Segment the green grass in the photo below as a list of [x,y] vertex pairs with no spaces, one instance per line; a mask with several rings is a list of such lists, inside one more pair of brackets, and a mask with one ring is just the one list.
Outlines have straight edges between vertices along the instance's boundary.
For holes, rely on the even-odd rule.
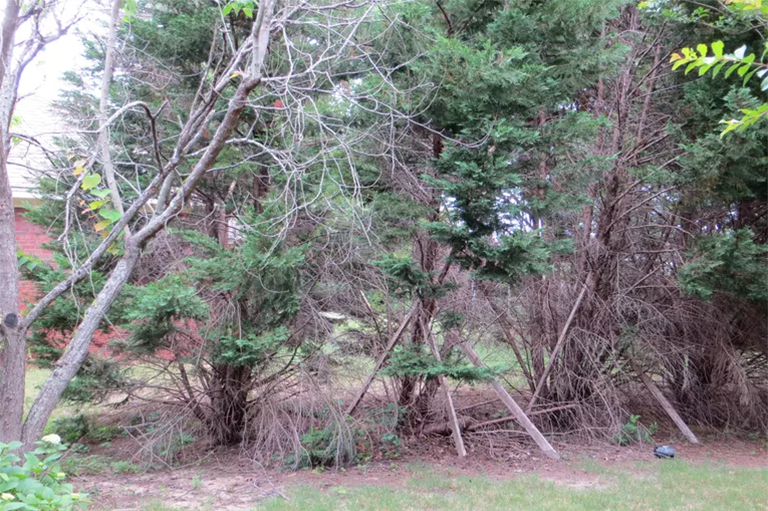
[[26,370],[25,389],[25,411],[28,411],[43,384],[52,371],[46,369],[42,369],[28,363]]
[[[28,364],[26,369],[25,388],[25,416],[31,407],[41,388],[50,374],[52,370],[40,368],[32,364]],[[62,401],[55,408],[51,416],[50,421],[61,418],[73,416],[76,412],[75,408],[71,405]]]
[[[572,486],[535,477],[524,477],[502,482],[482,477],[452,477],[419,471],[399,488],[368,486],[356,488],[337,486],[321,490],[308,486],[286,490],[289,500],[275,498],[264,501],[253,507],[254,511],[323,511],[352,510],[384,511],[417,510],[524,510],[528,511],[633,510],[637,511],[686,509],[705,510],[765,510],[768,506],[768,469],[753,469],[711,465],[696,465],[678,461],[638,463],[634,468],[608,468],[601,476],[597,487]],[[153,502],[145,507],[143,511],[167,511],[171,509]]]

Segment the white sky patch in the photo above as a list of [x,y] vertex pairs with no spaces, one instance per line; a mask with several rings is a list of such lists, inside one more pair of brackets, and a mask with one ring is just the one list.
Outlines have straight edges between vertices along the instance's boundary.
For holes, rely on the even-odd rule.
[[[84,47],[81,41],[83,33],[106,34],[106,20],[105,7],[94,0],[87,0],[83,11],[88,14],[66,33],[67,34],[48,44],[24,70],[19,85],[19,99],[15,107],[14,115],[17,121],[10,131],[34,138],[45,144],[53,145],[53,137],[68,130],[64,119],[51,109],[50,104],[59,98],[60,94],[67,86],[62,79],[65,72],[81,69],[86,63],[84,56]],[[9,171],[14,197],[18,199],[27,199],[34,198],[35,170],[51,166],[41,150],[24,142],[19,142],[12,147],[9,159]],[[61,19],[65,20],[77,15],[77,6],[82,4],[78,2],[64,2]],[[24,37],[22,31],[17,39],[17,43]]]

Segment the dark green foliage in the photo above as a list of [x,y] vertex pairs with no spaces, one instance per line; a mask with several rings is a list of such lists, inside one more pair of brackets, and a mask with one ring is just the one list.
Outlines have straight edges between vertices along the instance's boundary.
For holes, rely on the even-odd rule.
[[117,360],[98,356],[90,354],[78,373],[66,388],[62,398],[73,403],[81,405],[88,403],[100,403],[107,399],[112,392],[119,391],[126,384],[124,372],[126,368]]
[[197,290],[179,275],[170,275],[160,280],[129,290],[130,306],[125,315],[126,328],[131,334],[130,350],[151,353],[163,346],[179,328],[180,322],[187,320],[204,320],[208,314],[206,303],[197,294]]
[[768,253],[768,247],[755,243],[753,234],[748,228],[737,231],[729,230],[700,237],[694,249],[690,255],[691,259],[680,272],[680,284],[686,292],[703,299],[707,299],[715,293],[720,292],[758,302],[768,302],[768,265],[765,258]]
[[301,437],[302,453],[302,459],[298,466],[306,467],[331,466],[335,464],[335,455],[332,444],[333,436],[333,431],[329,429],[317,429],[313,427]]
[[[551,256],[569,251],[568,233],[558,232],[549,220],[578,206],[584,189],[556,190],[552,185],[555,177],[576,176],[567,186],[576,185],[595,162],[588,160],[554,169],[540,164],[555,160],[563,151],[582,152],[577,143],[595,133],[595,120],[578,114],[578,101],[586,86],[619,61],[624,49],[618,46],[608,51],[604,41],[593,35],[617,14],[621,2],[518,2],[505,8],[499,3],[451,2],[448,7],[455,33],[439,38],[417,68],[442,84],[431,111],[435,123],[446,134],[464,143],[447,142],[437,161],[437,175],[425,179],[442,193],[443,208],[441,217],[427,226],[434,238],[451,247],[453,258],[482,277],[514,282],[524,275],[549,272]],[[546,125],[538,125],[542,118],[548,118]],[[549,229],[546,237],[540,228]]]
[[[136,44],[167,65],[177,66],[188,71],[197,71],[196,68],[207,61],[215,22],[220,16],[216,4],[199,0],[188,1],[164,0],[151,9],[152,19],[147,20],[140,17],[132,21],[130,27]],[[138,7],[145,13],[148,9],[144,4]]]
[[64,417],[52,420],[46,429],[51,432],[59,435],[63,441],[69,444],[77,442],[88,434],[90,430],[90,425],[86,417],[82,414],[77,414],[72,416]]
[[380,268],[392,281],[392,293],[401,296],[417,296],[423,299],[438,299],[456,287],[452,284],[439,284],[434,282],[434,274],[422,270],[411,257],[390,254],[377,261],[373,261],[374,265]]
[[658,426],[655,422],[646,427],[640,422],[640,416],[632,414],[629,418],[628,422],[622,425],[621,431],[612,439],[614,443],[621,446],[625,446],[637,443],[651,443]]
[[321,467],[342,467],[355,461],[356,443],[364,443],[364,433],[356,429],[348,429],[344,424],[339,427],[330,426],[321,429],[313,427],[301,436],[301,444],[302,450],[298,464],[291,456],[285,461],[290,465],[306,468]]
[[217,363],[235,367],[260,367],[291,338],[291,330],[284,326],[279,326],[273,330],[268,331],[260,335],[242,335],[238,336],[228,335],[221,336],[218,340],[212,359]]
[[388,360],[387,365],[380,373],[391,376],[422,376],[426,378],[432,378],[443,375],[458,381],[473,383],[488,381],[504,371],[505,367],[492,367],[486,366],[478,367],[459,362],[451,357],[439,362],[430,354],[425,353],[422,347],[406,344],[395,348]]

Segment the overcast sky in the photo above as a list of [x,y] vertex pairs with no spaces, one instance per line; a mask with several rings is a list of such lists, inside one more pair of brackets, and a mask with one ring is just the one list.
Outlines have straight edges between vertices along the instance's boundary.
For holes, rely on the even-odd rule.
[[[89,7],[88,16],[80,21],[68,34],[48,44],[29,65],[23,73],[19,87],[19,101],[16,106],[15,114],[22,123],[11,130],[47,141],[51,141],[51,136],[62,131],[64,127],[64,120],[57,117],[50,109],[51,102],[57,99],[65,85],[61,78],[66,71],[81,69],[85,62],[83,56],[84,48],[80,41],[83,32],[90,33],[106,33],[103,10],[96,0],[87,0]],[[15,196],[29,196],[28,188],[32,186],[29,167],[38,167],[47,163],[41,152],[24,144],[20,144],[12,149],[9,168]],[[65,1],[62,5],[71,6],[80,2]],[[63,19],[68,15],[65,8]]]

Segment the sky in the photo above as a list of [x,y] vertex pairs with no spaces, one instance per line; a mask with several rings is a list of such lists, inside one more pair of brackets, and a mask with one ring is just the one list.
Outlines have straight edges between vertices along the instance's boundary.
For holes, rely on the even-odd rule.
[[[86,0],[90,6],[89,15],[70,30],[68,34],[48,44],[28,66],[23,73],[19,87],[19,97],[14,114],[21,122],[11,130],[49,142],[55,134],[62,132],[65,128],[65,120],[57,116],[50,108],[51,102],[57,99],[65,85],[62,79],[64,72],[81,68],[84,63],[83,53],[84,49],[80,41],[82,31],[100,33],[105,32],[102,9],[95,0]],[[40,151],[23,144],[19,144],[11,150],[9,165],[14,196],[20,198],[30,198],[35,195],[29,190],[34,186],[33,172],[28,168],[44,166],[47,162]],[[76,4],[64,1],[64,18],[68,15],[66,5]]]

